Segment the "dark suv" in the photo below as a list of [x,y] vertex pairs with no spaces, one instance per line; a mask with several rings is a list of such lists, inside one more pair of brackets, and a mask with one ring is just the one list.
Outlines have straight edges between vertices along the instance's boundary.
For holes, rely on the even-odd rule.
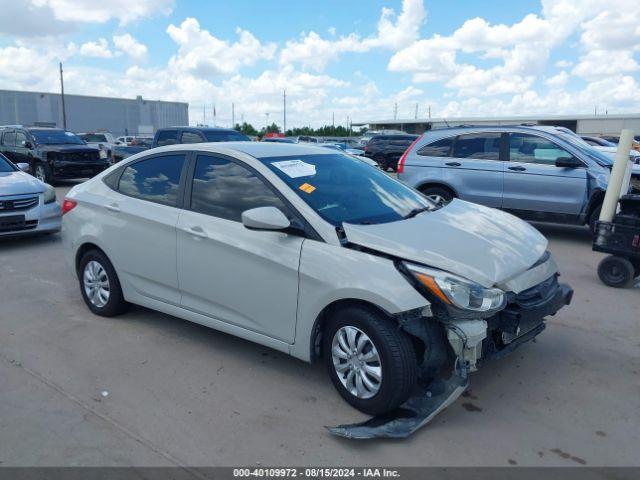
[[399,159],[405,151],[419,136],[415,135],[403,134],[405,135],[378,135],[371,138],[364,149],[364,155],[376,161],[382,170],[386,171],[390,168],[396,172]]
[[27,163],[30,167],[30,173],[45,183],[58,179],[70,179],[91,177],[101,172],[110,166],[109,159],[101,158],[99,149],[87,146],[85,142],[73,133],[54,128],[11,126],[9,127],[0,127],[0,152],[15,163]]
[[201,143],[214,142],[239,141],[251,141],[250,138],[242,133],[232,129],[204,127],[170,127],[158,129],[153,139],[152,148],[175,144]]

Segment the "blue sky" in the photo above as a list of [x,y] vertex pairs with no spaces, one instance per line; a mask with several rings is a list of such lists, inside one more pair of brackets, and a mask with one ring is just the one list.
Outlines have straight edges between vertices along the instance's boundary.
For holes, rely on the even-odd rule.
[[69,93],[189,101],[191,123],[201,122],[204,105],[207,123],[213,123],[211,112],[215,103],[220,125],[229,124],[232,101],[238,115],[260,126],[267,118],[282,122],[281,90],[287,89],[289,126],[329,124],[334,113],[337,123],[345,123],[347,117],[356,120],[391,118],[398,103],[398,118],[413,118],[417,103],[419,116],[424,117],[431,106],[432,116],[529,115],[536,113],[592,113],[595,108],[612,113],[639,111],[640,91],[638,81],[640,42],[640,10],[632,0],[453,1],[417,0],[396,0],[300,2],[285,0],[272,4],[254,1],[118,0],[29,0],[19,2],[0,0],[3,14],[0,18],[0,88],[47,91],[58,90],[56,62],[64,61]]

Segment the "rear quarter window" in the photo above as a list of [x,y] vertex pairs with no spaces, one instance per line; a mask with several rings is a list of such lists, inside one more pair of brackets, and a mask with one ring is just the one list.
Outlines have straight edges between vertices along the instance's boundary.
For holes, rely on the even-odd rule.
[[441,139],[423,146],[419,150],[418,148],[417,154],[421,156],[442,157],[449,157],[451,153],[451,150],[455,137],[451,137],[447,138]]

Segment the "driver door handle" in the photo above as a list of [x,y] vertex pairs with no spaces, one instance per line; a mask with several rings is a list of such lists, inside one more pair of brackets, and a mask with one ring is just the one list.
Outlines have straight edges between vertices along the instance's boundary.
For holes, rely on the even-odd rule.
[[201,227],[197,226],[195,226],[184,229],[185,232],[196,237],[203,238],[207,238],[208,236]]
[[457,167],[461,166],[461,163],[457,162],[448,162],[444,165],[455,167]]
[[112,212],[117,213],[121,211],[118,205],[116,204],[109,204],[105,206],[106,209]]
[[526,168],[521,166],[512,166],[507,168],[510,170],[515,171],[526,171]]

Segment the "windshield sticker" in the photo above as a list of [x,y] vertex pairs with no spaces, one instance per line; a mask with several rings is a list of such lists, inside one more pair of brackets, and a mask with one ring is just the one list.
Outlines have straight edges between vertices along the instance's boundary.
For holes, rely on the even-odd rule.
[[298,188],[308,194],[310,194],[317,189],[313,186],[307,183],[304,183]]
[[282,161],[274,162],[271,164],[291,178],[295,178],[307,176],[312,176],[316,174],[316,170],[315,165],[310,164],[306,163],[301,160],[290,160],[286,161]]

